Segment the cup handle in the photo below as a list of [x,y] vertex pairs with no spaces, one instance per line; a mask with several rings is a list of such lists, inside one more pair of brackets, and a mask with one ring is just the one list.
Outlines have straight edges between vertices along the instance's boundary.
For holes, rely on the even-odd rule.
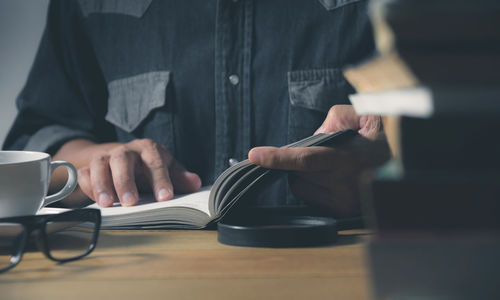
[[68,173],[68,178],[66,183],[64,187],[58,192],[54,194],[50,195],[45,198],[43,206],[45,206],[63,199],[73,192],[77,185],[77,171],[75,167],[71,163],[64,161],[53,161],[50,165],[50,174],[52,174],[56,168],[63,166],[67,169]]

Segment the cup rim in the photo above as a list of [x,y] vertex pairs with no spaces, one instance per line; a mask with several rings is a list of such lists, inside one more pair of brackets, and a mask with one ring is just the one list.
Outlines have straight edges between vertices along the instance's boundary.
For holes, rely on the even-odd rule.
[[15,162],[0,162],[0,166],[15,165],[23,164],[33,162],[42,161],[46,159],[50,159],[50,154],[43,152],[34,151],[14,150],[0,150],[0,154],[3,153],[22,153],[30,155],[37,155],[38,157],[31,159],[31,158],[26,160]]

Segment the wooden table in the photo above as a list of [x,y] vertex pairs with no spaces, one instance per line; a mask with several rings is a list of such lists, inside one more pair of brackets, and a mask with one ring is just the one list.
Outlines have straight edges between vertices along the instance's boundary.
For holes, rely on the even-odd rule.
[[365,264],[363,241],[368,233],[361,231],[342,231],[338,243],[330,247],[290,249],[248,248],[227,246],[218,243],[216,231],[102,231],[97,249],[89,256],[81,260],[61,265],[47,259],[39,252],[26,253],[20,264],[12,270],[0,275],[0,299],[51,299],[83,299],[87,300],[100,299],[306,299],[370,299],[369,279]]

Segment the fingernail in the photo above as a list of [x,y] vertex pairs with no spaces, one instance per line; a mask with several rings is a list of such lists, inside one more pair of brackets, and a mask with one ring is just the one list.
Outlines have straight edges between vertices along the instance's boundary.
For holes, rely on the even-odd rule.
[[107,207],[112,206],[113,202],[113,200],[108,193],[103,192],[98,195],[98,204],[102,207]]
[[168,189],[162,188],[162,190],[161,188],[157,194],[157,197],[159,201],[162,201],[169,200],[171,193]]
[[251,150],[249,154],[249,158],[252,162],[256,164],[260,164],[261,162],[261,151],[259,149],[255,149],[255,148]]
[[136,198],[131,192],[127,192],[122,195],[122,201],[123,205],[127,206],[131,206],[135,204],[136,202]]

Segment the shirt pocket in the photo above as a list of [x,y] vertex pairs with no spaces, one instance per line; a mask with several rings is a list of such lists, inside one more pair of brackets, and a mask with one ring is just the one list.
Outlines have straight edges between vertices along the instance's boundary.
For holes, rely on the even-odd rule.
[[[171,80],[171,74],[168,70],[167,71],[151,72],[112,81],[108,85],[108,109],[105,119],[109,122],[117,127],[117,134],[120,141],[130,140],[136,138],[152,138],[163,144],[172,140],[172,118],[171,113],[167,108],[167,89]],[[164,139],[165,137],[166,141],[158,141]]]
[[91,14],[96,13],[100,13],[119,14],[126,15],[138,18],[142,17],[150,5],[153,0],[79,0],[79,2],[83,16],[87,17]]
[[328,10],[333,10],[342,6],[353,3],[361,1],[365,1],[363,0],[317,0]]
[[348,95],[354,92],[344,77],[341,69],[330,68],[328,69],[300,70],[288,72],[289,111],[288,112],[288,142],[293,142],[313,134],[316,129],[320,126],[326,117],[328,111],[332,106],[340,104],[349,104]]

